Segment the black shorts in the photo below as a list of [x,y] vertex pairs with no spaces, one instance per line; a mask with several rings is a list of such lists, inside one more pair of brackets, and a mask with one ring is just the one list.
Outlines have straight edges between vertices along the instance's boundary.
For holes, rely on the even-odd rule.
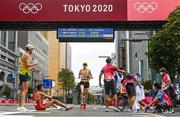
[[89,88],[90,84],[89,86],[89,82],[82,82],[81,80],[80,85],[80,86],[83,85],[85,89],[86,88]]
[[137,96],[136,95],[136,89],[134,83],[129,83],[126,85],[126,89],[129,97]]
[[116,95],[117,94],[115,82],[114,80],[108,81],[104,80],[105,93],[106,95],[110,95],[110,90],[112,94],[112,95]]
[[31,79],[30,76],[28,74],[27,72],[25,75],[19,74],[20,84],[21,86],[23,82],[31,81],[29,80]]

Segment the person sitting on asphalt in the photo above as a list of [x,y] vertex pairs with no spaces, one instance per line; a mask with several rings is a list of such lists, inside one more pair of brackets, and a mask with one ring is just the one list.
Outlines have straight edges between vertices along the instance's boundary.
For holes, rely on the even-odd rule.
[[126,78],[122,80],[122,84],[125,86],[129,97],[128,100],[128,105],[131,110],[132,110],[132,107],[135,102],[136,98],[136,85],[138,82],[134,76],[132,75],[134,74],[128,73],[126,74]]
[[172,101],[171,100],[166,93],[161,90],[161,85],[159,83],[155,83],[153,86],[153,89],[156,94],[156,96],[151,103],[150,102],[149,108],[154,111],[155,110],[156,111],[157,106],[164,106],[165,108],[166,110],[167,108],[166,112],[171,113],[175,111],[172,109]]
[[[45,110],[50,107],[56,105],[63,107],[67,110],[65,111],[68,111],[74,107],[72,106],[68,106],[55,99],[52,98],[52,96],[49,96],[44,93],[45,92],[42,84],[38,84],[40,85],[37,85],[37,91],[33,93],[33,97],[36,102],[36,107],[35,105],[36,110]],[[44,100],[48,98],[50,100],[44,103]]]

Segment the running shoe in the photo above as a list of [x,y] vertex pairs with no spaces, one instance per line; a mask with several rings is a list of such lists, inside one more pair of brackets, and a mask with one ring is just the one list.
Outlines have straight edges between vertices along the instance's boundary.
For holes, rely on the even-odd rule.
[[154,111],[156,108],[157,107],[149,107],[151,111]]
[[167,113],[172,114],[170,113],[175,113],[173,109],[169,111],[167,110],[165,111],[166,115]]
[[113,107],[113,110],[117,112],[121,112],[120,111],[117,107]]
[[137,111],[137,109],[132,109],[131,112],[136,113]]
[[55,107],[59,110],[62,110],[62,107],[61,106],[57,106]]
[[29,112],[30,110],[24,107],[19,107],[18,106],[17,111],[24,112]]
[[147,106],[143,107],[141,107],[144,112],[146,112],[147,108]]
[[68,111],[74,108],[74,106],[72,105],[68,106],[67,105],[66,111]]
[[105,112],[109,112],[109,108],[107,108],[106,107]]
[[86,110],[87,108],[85,104],[83,110]]
[[171,111],[172,113],[176,113],[175,112],[172,108]]
[[81,111],[82,110],[84,109],[84,105],[82,104],[80,107]]

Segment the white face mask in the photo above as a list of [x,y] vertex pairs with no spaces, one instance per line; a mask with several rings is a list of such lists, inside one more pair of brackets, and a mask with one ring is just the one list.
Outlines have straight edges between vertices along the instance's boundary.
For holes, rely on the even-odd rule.
[[163,75],[165,73],[161,72],[160,71],[160,75]]

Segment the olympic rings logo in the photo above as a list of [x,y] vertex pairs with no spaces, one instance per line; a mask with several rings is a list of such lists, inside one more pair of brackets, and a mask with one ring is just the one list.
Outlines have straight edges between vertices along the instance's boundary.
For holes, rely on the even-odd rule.
[[24,3],[20,3],[19,5],[19,9],[22,11],[24,12],[22,13],[29,14],[30,13],[35,14],[39,12],[42,8],[42,4],[40,3],[32,4],[34,3],[27,3],[29,4]]
[[140,13],[152,13],[158,8],[158,4],[155,2],[150,3],[146,2],[143,3],[137,2],[134,4],[134,9],[138,11]]

